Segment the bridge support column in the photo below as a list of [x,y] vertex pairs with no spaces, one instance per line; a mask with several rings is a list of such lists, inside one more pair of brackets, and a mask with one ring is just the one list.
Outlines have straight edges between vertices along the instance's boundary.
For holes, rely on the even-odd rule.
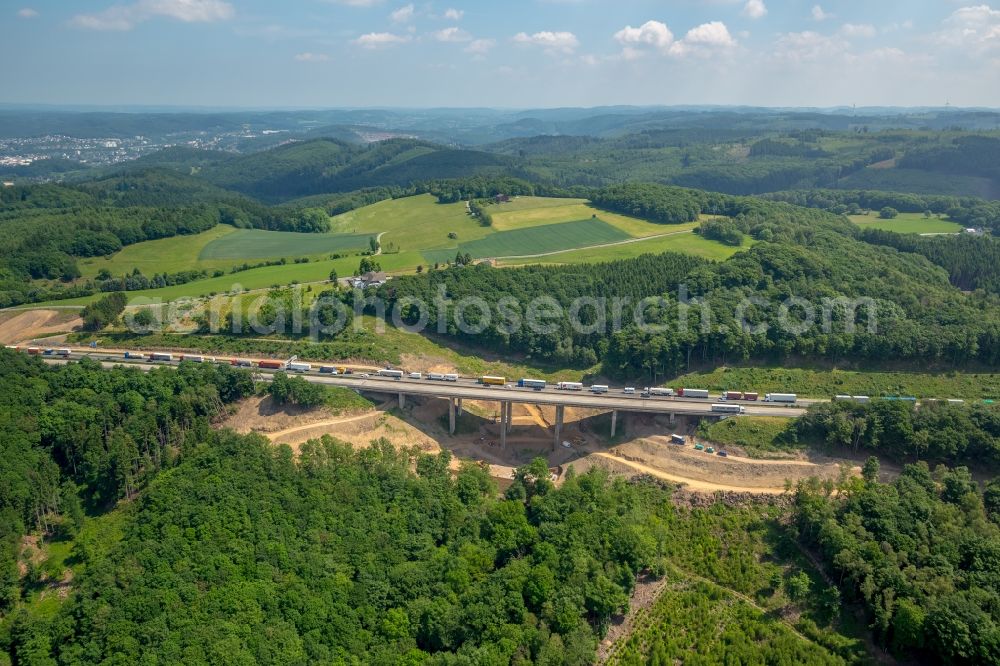
[[454,398],[449,398],[449,434],[454,435],[456,428],[456,404]]
[[611,438],[615,438],[616,434],[617,418],[618,410],[612,410],[611,417]]
[[676,415],[674,412],[670,412],[669,415],[669,424],[674,425],[676,421]]
[[463,412],[463,399],[458,397],[457,402],[457,414],[460,418],[461,417]]
[[506,429],[509,434],[512,430],[512,402],[507,400],[506,407]]
[[556,451],[561,442],[563,422],[564,418],[564,405],[556,405],[556,420],[554,430],[553,451]]
[[401,392],[401,393],[398,394],[398,401],[399,409],[402,410],[405,408],[405,394]]
[[506,449],[506,440],[508,432],[509,419],[510,415],[510,402],[501,401],[500,406],[500,443],[502,451]]

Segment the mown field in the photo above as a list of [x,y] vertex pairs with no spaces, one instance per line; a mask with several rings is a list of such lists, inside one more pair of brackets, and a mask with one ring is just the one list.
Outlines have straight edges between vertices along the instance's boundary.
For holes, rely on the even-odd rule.
[[201,253],[207,245],[220,241],[239,230],[226,225],[219,225],[214,228],[199,234],[166,238],[131,245],[108,257],[97,257],[82,259],[78,262],[83,278],[94,278],[102,268],[115,276],[131,273],[135,267],[148,276],[158,273],[174,273],[191,270],[207,270],[224,269],[238,263],[229,260],[207,261],[201,258]]
[[994,399],[1000,397],[1000,374],[969,372],[869,371],[814,369],[773,367],[722,367],[706,372],[693,372],[679,376],[665,384],[713,389],[713,391],[730,390],[755,390],[762,394],[768,392],[793,392],[805,397],[828,398],[838,394],[865,395],[872,396],[901,395],[925,398]]
[[[630,239],[629,235],[599,219],[584,219],[578,221],[529,227],[499,232],[478,240],[462,243],[457,247],[457,252],[470,254],[473,258],[496,257],[515,257],[541,254],[563,250],[617,242]],[[429,262],[442,262],[454,257],[454,252],[443,250],[423,252]]]
[[899,233],[920,234],[943,233],[960,233],[963,227],[957,223],[935,217],[927,218],[921,213],[900,213],[895,219],[881,219],[876,211],[867,215],[861,215],[849,216],[852,222],[864,228],[874,228]]
[[[84,277],[93,278],[102,269],[119,276],[138,268],[146,275],[194,270],[227,271],[226,275],[163,288],[129,292],[131,298],[173,300],[230,292],[236,287],[253,290],[294,283],[325,281],[332,269],[342,277],[354,274],[360,259],[356,254],[367,248],[370,237],[382,233],[382,254],[376,259],[384,271],[402,273],[453,260],[457,252],[472,254],[473,258],[510,257],[560,252],[542,257],[514,259],[503,264],[546,263],[584,263],[611,260],[670,250],[723,261],[739,250],[689,233],[698,223],[664,225],[599,210],[582,200],[523,197],[489,208],[495,222],[491,228],[468,214],[464,203],[440,204],[431,194],[388,200],[333,217],[331,231],[323,235],[238,229],[222,225],[201,234],[151,241],[130,246],[110,257],[81,261]],[[227,272],[236,265],[286,259],[286,265],[263,267],[232,274]],[[50,302],[42,305],[82,305],[96,300],[96,296]],[[609,247],[589,247],[634,239],[648,239]],[[312,259],[307,263],[292,263],[298,256]],[[331,254],[353,255],[329,260]]]
[[[669,235],[638,240],[605,247],[567,250],[541,257],[529,258],[513,258],[501,260],[500,265],[555,264],[577,264],[603,262],[632,258],[645,254],[652,254],[670,251],[693,255],[717,261],[721,261],[744,249],[751,247],[754,241],[746,236],[742,247],[734,247],[710,240],[684,230],[676,230],[671,226],[664,229]],[[688,225],[675,225],[682,228]]]
[[329,253],[338,253],[368,249],[370,240],[375,234],[320,234],[268,231],[256,229],[240,229],[218,238],[205,245],[198,256],[199,260],[231,259],[236,260],[310,256]]

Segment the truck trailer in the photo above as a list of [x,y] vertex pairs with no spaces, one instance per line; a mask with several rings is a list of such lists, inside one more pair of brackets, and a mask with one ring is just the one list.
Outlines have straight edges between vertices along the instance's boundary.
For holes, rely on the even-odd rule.
[[797,394],[771,393],[767,393],[764,400],[766,402],[789,404],[795,404],[797,400]]
[[517,384],[520,387],[531,388],[537,390],[543,390],[546,386],[546,381],[544,380],[525,378],[521,378]]
[[288,370],[295,372],[309,372],[312,368],[311,364],[302,362],[289,362],[287,366]]
[[676,391],[678,396],[702,399],[707,399],[709,396],[709,391],[704,389],[696,389],[680,388]]

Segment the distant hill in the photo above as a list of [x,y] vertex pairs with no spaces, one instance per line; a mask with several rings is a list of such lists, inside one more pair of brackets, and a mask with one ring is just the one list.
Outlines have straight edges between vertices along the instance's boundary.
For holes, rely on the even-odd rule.
[[319,194],[351,191],[367,187],[388,186],[406,186],[416,182],[502,172],[515,163],[509,158],[485,152],[451,149],[424,141],[409,139],[395,139],[364,145],[357,145],[330,138],[290,143],[268,150],[238,157],[204,167],[199,173],[199,177],[222,188],[243,193],[268,202],[277,202]]
[[171,207],[201,203],[223,203],[250,202],[246,197],[238,193],[221,188],[195,176],[185,174],[169,168],[137,166],[133,163],[113,173],[107,173],[102,177],[77,184],[77,188],[93,196],[98,205]]
[[[192,173],[201,168],[206,166],[225,162],[237,156],[235,154],[217,150],[206,150],[184,145],[179,145],[166,148],[139,158],[129,163],[130,167],[138,168],[153,167],[167,168],[186,173]],[[105,173],[114,172],[115,168],[104,169]]]

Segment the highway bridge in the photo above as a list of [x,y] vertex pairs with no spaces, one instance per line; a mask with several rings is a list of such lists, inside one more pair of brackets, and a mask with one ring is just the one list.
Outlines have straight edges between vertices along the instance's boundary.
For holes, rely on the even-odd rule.
[[[463,400],[492,401],[500,403],[501,433],[501,447],[506,447],[506,437],[511,427],[512,403],[525,403],[555,406],[554,449],[561,441],[565,406],[580,408],[612,411],[611,436],[616,435],[618,412],[637,412],[668,415],[672,423],[676,416],[725,417],[739,414],[714,412],[712,406],[718,399],[703,399],[675,396],[642,397],[641,393],[625,394],[621,388],[602,393],[560,390],[551,385],[539,390],[510,384],[495,386],[481,385],[476,378],[460,378],[456,381],[388,377],[364,373],[339,375],[321,374],[314,370],[289,374],[302,376],[306,381],[327,385],[345,387],[361,392],[378,393],[398,396],[400,408],[404,406],[407,395],[447,399],[449,403],[449,431],[454,434],[456,417],[461,415]],[[156,367],[177,366],[180,362],[176,356],[170,361],[152,361],[148,359],[125,359],[121,353],[102,350],[74,350],[67,356],[42,356],[48,363],[60,363],[89,358],[107,367],[124,365],[149,370]],[[733,401],[744,408],[743,415],[797,417],[805,413],[805,406],[749,401]],[[285,370],[254,367],[254,371],[267,381],[273,373]]]

